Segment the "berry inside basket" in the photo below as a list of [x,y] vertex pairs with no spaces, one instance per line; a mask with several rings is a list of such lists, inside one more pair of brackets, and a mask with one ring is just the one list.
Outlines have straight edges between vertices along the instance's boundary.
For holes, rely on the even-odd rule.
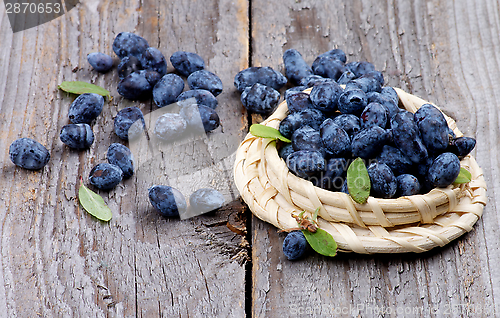
[[[261,138],[249,133],[238,148],[234,170],[235,183],[244,200],[256,216],[282,230],[297,228],[297,220],[293,217],[304,211],[311,216],[319,208],[317,223],[318,227],[330,233],[337,243],[339,251],[362,253],[386,253],[425,252],[437,246],[443,246],[470,230],[482,214],[486,200],[486,186],[481,168],[469,153],[460,160],[460,167],[470,172],[471,181],[461,184],[453,183],[445,187],[435,187],[426,193],[402,196],[395,198],[380,198],[369,196],[365,203],[357,203],[350,195],[340,191],[330,191],[314,185],[312,181],[291,172],[285,160],[281,158],[278,152],[281,142],[271,138]],[[400,107],[414,113],[427,102],[396,87]],[[277,129],[289,113],[288,104],[284,101],[262,125]],[[462,136],[453,119],[444,115],[448,126],[458,138]],[[304,93],[311,94],[311,89],[307,89]]]

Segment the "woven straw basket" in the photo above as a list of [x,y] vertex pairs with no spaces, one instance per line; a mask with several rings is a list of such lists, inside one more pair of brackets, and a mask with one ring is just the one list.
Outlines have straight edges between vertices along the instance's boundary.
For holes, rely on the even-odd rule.
[[[248,134],[238,148],[234,170],[235,183],[240,193],[254,215],[280,229],[286,230],[299,227],[293,216],[304,210],[311,215],[319,207],[318,226],[333,236],[337,243],[339,251],[368,254],[377,253],[386,253],[425,252],[437,246],[443,246],[470,230],[482,214],[486,200],[486,185],[482,171],[474,158],[470,155],[461,160],[461,166],[471,173],[472,181],[466,184],[433,189],[428,194],[403,197],[395,199],[378,199],[370,196],[365,204],[358,204],[347,194],[340,192],[331,192],[315,186],[309,181],[296,176],[289,171],[284,160],[279,157],[274,140],[258,137]],[[401,106],[413,113],[427,101],[396,88]],[[278,129],[280,121],[287,116],[287,105],[284,101],[270,117],[261,124]],[[458,137],[463,135],[458,129],[454,120],[445,115],[448,124]],[[304,91],[308,94],[311,89]]]

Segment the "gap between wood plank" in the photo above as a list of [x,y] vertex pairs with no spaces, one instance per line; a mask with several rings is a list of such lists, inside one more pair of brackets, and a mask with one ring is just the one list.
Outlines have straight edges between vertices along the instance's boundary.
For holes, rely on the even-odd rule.
[[[246,229],[247,229],[246,239],[249,245],[247,249],[248,256],[248,260],[245,266],[245,318],[252,318],[253,292],[253,277],[252,273],[253,269],[252,250],[252,237],[253,233],[252,228],[252,214],[250,210],[251,209],[247,209]],[[252,44],[253,46],[252,29],[252,0],[248,0],[248,67],[253,66],[253,61],[252,57],[253,51]],[[251,114],[247,111],[247,120],[248,126],[247,128],[248,130],[252,123],[252,118]]]

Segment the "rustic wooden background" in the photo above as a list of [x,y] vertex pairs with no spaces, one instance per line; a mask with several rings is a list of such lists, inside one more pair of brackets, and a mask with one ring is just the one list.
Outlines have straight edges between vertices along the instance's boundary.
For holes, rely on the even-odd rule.
[[[498,233],[499,179],[500,37],[500,3],[492,0],[420,1],[389,0],[385,1],[293,0],[280,1],[242,0],[97,1],[86,0],[64,16],[45,24],[13,35],[4,7],[0,6],[0,224],[0,317],[485,317],[500,316],[500,257]],[[86,60],[87,53],[98,50],[110,54],[113,38],[121,31],[133,31],[146,38],[152,46],[159,47],[166,57],[178,50],[195,51],[205,58],[207,69],[219,74],[226,89],[219,97],[219,113],[225,129],[214,134],[242,139],[251,123],[262,119],[245,113],[233,84],[234,74],[249,66],[270,66],[283,72],[282,52],[289,48],[297,48],[311,64],[316,55],[332,48],[342,48],[351,60],[369,60],[383,73],[389,85],[400,87],[438,105],[456,120],[462,132],[479,140],[474,153],[486,176],[489,200],[482,217],[470,233],[443,248],[420,255],[386,255],[364,256],[343,253],[332,259],[313,255],[296,262],[288,262],[280,250],[284,236],[271,226],[251,216],[237,197],[217,214],[185,220],[167,220],[156,215],[150,205],[143,184],[132,178],[109,193],[101,193],[115,215],[108,224],[98,221],[82,210],[76,199],[79,175],[87,176],[94,164],[104,161],[108,144],[119,141],[112,131],[112,118],[120,108],[136,105],[146,113],[156,108],[150,101],[138,103],[124,100],[116,93],[116,71],[104,75],[93,72]],[[110,89],[114,98],[93,126],[97,141],[89,151],[77,152],[67,149],[58,138],[59,129],[67,122],[67,112],[73,97],[56,89],[63,80],[88,81]],[[20,137],[36,138],[51,151],[51,162],[40,172],[24,171],[11,164],[7,150],[11,142]]]

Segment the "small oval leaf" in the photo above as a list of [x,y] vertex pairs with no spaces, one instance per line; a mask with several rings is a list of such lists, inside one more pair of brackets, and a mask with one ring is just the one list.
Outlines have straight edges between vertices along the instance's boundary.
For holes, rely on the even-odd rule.
[[78,197],[80,203],[87,212],[97,218],[103,221],[109,221],[112,217],[112,212],[109,208],[105,203],[102,197],[86,187],[83,183],[83,181],[81,178],[81,183],[79,189]]
[[336,255],[337,251],[337,245],[335,241],[331,235],[327,232],[321,229],[317,229],[314,233],[310,232],[307,230],[302,230],[305,237],[310,246],[318,253],[322,255],[332,257]]
[[347,172],[347,184],[349,193],[355,202],[362,204],[366,202],[369,196],[371,187],[370,180],[365,164],[361,158],[356,158],[349,166]]
[[110,97],[110,92],[107,90],[99,86],[85,82],[79,81],[64,81],[57,87],[60,89],[67,92],[79,95],[85,93],[95,93],[105,97]]
[[460,169],[460,173],[459,174],[454,182],[454,183],[459,184],[467,183],[471,181],[472,178],[471,173],[467,170],[465,168],[461,167]]
[[291,140],[290,140],[282,135],[277,129],[267,126],[260,124],[252,124],[250,128],[250,133],[257,137],[265,138],[278,139],[284,142],[291,143]]

